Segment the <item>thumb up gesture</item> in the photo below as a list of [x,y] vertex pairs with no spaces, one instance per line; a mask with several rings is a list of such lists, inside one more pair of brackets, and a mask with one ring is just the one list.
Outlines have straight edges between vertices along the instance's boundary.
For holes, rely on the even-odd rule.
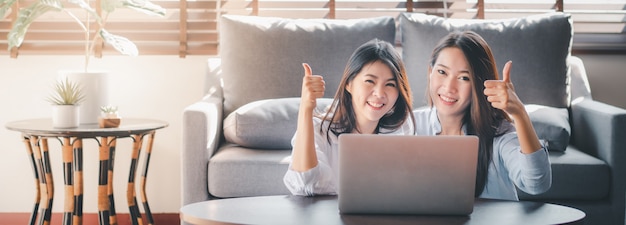
[[301,107],[305,107],[303,109],[309,110],[313,110],[316,106],[316,99],[324,96],[325,87],[325,83],[322,76],[318,75],[312,75],[312,69],[307,63],[303,63],[304,71],[304,75],[302,84],[301,103]]
[[484,93],[487,97],[487,99],[491,104],[495,108],[502,109],[507,113],[513,116],[520,115],[520,113],[525,113],[525,110],[523,104],[516,94],[514,88],[513,84],[510,79],[510,73],[512,62],[508,61],[505,65],[503,69],[503,80],[488,80],[484,82],[485,90],[484,88]]

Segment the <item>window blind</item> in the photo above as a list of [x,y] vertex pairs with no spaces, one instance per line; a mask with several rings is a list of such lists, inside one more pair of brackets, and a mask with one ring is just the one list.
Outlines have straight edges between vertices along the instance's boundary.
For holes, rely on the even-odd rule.
[[532,0],[518,1],[496,0],[484,0],[484,7],[485,19],[494,19],[520,17],[533,14],[560,11],[571,14],[572,16],[574,32],[573,51],[585,51],[614,52],[621,53],[626,52],[626,0]]
[[[270,16],[290,18],[316,18],[339,19],[359,18],[379,16],[391,16],[395,17],[404,12],[418,12],[452,18],[493,19],[518,17],[547,12],[561,11],[572,14],[574,25],[574,50],[626,52],[626,0],[528,0],[522,1],[504,0],[370,0],[182,0],[153,0],[152,2],[166,9],[165,17],[150,16],[127,9],[119,9],[111,14],[105,27],[109,32],[126,37],[137,45],[140,55],[176,55],[183,57],[190,55],[218,55],[219,37],[218,18],[224,14]],[[10,31],[12,22],[17,16],[15,12],[18,6],[24,7],[30,5],[35,0],[21,0],[11,7],[13,10],[0,20],[0,54],[15,57],[27,54],[68,54],[79,55],[84,54],[84,31],[64,12],[51,12],[42,16],[32,24],[20,49],[7,50],[6,34]],[[96,51],[96,55],[112,55],[119,54],[111,46],[101,45]],[[67,10],[74,12],[84,20],[86,16],[79,8],[68,6]],[[96,25],[91,23],[91,36],[96,29]],[[96,0],[88,1],[95,8]]]
[[[109,15],[105,28],[111,33],[125,37],[137,45],[140,55],[178,55],[182,57],[189,55],[213,55],[217,53],[217,18],[219,14],[219,1],[211,0],[188,1],[184,0],[152,0],[151,2],[166,9],[166,15],[162,17],[148,15],[129,9],[117,9]],[[17,16],[14,5],[13,10],[0,20],[0,54],[14,57],[18,55],[33,54],[44,55],[48,54],[77,55],[85,54],[85,33],[81,28],[66,12],[47,12],[32,23],[20,48],[12,54],[7,48],[7,34],[11,30],[12,22]],[[67,4],[65,8],[75,14],[82,21],[86,21],[86,13],[81,9],[71,4]],[[100,49],[96,49],[96,55],[113,55],[120,54],[111,47],[104,44]],[[90,37],[92,37],[97,28],[93,21],[90,25]],[[26,7],[35,1],[18,1],[20,6]],[[88,1],[95,8],[95,1]]]

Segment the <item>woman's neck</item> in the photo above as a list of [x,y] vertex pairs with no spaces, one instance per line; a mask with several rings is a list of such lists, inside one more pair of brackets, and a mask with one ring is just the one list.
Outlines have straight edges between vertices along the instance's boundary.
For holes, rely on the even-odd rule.
[[463,125],[463,117],[441,116],[438,115],[441,126],[441,132],[437,134],[440,135],[463,135],[462,127]]
[[353,131],[352,133],[369,134],[375,134],[377,130],[377,123],[369,123],[367,124],[357,124],[357,125]]

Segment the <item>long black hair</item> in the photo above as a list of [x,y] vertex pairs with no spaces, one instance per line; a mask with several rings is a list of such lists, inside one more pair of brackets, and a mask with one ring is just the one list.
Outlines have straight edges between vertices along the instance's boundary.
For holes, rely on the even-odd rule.
[[[485,80],[495,80],[499,79],[496,63],[490,48],[484,39],[476,33],[471,31],[456,32],[452,32],[443,38],[435,48],[432,53],[430,61],[430,67],[433,67],[442,50],[448,48],[457,48],[462,51],[470,66],[471,71],[472,91],[471,102],[466,111],[464,117],[463,122],[466,126],[466,131],[468,135],[477,135],[479,138],[479,149],[475,192],[475,196],[479,196],[482,193],[487,182],[488,171],[489,165],[492,161],[493,149],[493,142],[494,138],[503,134],[497,129],[503,121],[511,121],[507,114],[503,110],[492,107],[483,92]],[[432,99],[428,91],[427,94],[428,104],[433,107]]]
[[[412,95],[404,64],[401,57],[392,44],[382,40],[374,39],[365,43],[356,49],[349,59],[342,76],[342,79],[330,107],[323,117],[323,124],[328,122],[328,126],[321,126],[320,131],[326,130],[328,135],[332,133],[337,136],[343,133],[348,133],[356,129],[356,117],[352,103],[352,95],[347,91],[346,87],[365,66],[375,62],[381,62],[389,67],[396,81],[399,94],[393,108],[393,112],[386,114],[379,120],[376,132],[380,132],[380,128],[395,130],[401,127],[409,117],[414,121],[412,111]],[[330,142],[330,136],[327,137]]]

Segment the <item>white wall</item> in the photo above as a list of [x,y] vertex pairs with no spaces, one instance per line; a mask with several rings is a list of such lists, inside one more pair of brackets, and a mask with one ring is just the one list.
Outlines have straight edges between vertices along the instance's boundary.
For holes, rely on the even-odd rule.
[[[122,117],[143,117],[157,119],[169,122],[169,127],[157,131],[150,163],[146,190],[152,212],[178,212],[180,205],[180,157],[182,126],[182,110],[188,105],[201,98],[203,86],[203,77],[206,70],[206,56],[195,56],[182,59],[175,56],[143,56],[137,57],[115,56],[105,56],[101,59],[93,59],[90,69],[105,69],[110,72],[111,104],[118,105]],[[7,130],[4,126],[7,122],[32,118],[50,117],[50,105],[44,100],[50,90],[50,85],[56,79],[58,70],[82,68],[82,56],[30,56],[24,55],[15,60],[6,56],[0,57],[0,169],[0,212],[30,212],[33,206],[36,191],[30,162],[19,132]],[[92,140],[85,140],[84,148],[84,213],[97,213],[97,178],[98,166],[97,143]],[[126,188],[130,158],[131,140],[127,138],[118,141],[116,150],[114,184],[116,210],[121,213],[128,213],[126,197]],[[49,143],[55,186],[54,212],[63,212],[63,180],[60,153],[60,143],[50,139]],[[141,201],[138,194],[136,200]]]

